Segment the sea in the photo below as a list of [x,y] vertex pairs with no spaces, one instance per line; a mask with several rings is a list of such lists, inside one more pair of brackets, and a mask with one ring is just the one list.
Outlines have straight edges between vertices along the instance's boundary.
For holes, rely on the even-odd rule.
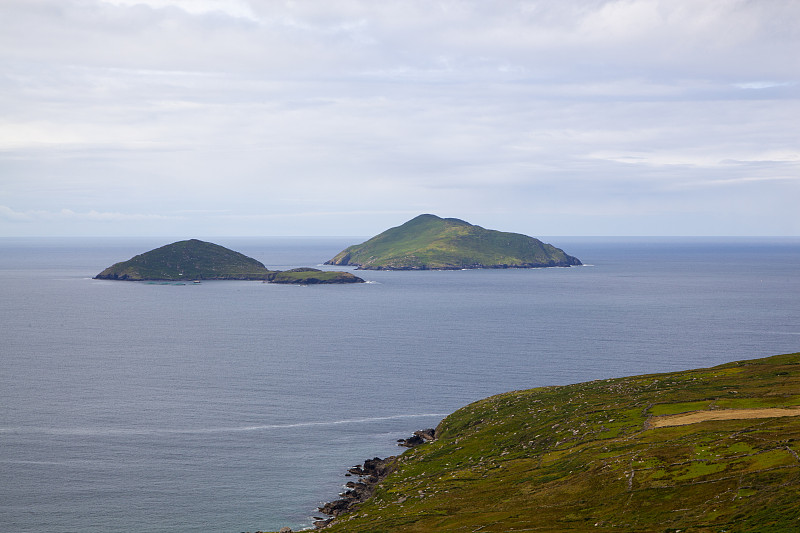
[[[368,283],[353,285],[288,286],[242,281],[165,284],[91,279],[109,265],[180,238],[0,238],[0,532],[106,532],[247,532],[311,528],[320,504],[338,498],[347,469],[369,458],[403,453],[395,442],[419,429],[435,427],[446,415],[474,401],[506,391],[709,366],[732,361],[800,351],[800,238],[646,238],[554,237],[542,239],[581,259],[585,266],[568,268],[399,272],[357,271]],[[207,239],[260,260],[273,270],[318,265],[361,238],[215,238]]]

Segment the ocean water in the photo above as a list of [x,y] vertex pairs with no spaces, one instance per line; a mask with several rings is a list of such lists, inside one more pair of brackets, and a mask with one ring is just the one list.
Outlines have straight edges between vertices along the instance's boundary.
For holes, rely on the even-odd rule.
[[[235,532],[309,527],[319,503],[337,498],[347,468],[369,458],[403,452],[394,443],[417,429],[434,426],[448,413],[472,401],[510,390],[697,367],[800,350],[800,239],[676,239],[546,238],[588,265],[557,269],[426,272],[360,272],[367,285],[298,287],[236,281],[170,285],[91,280],[104,267],[173,240],[143,239],[0,239],[0,532]],[[279,269],[319,264],[359,238],[209,238]]]

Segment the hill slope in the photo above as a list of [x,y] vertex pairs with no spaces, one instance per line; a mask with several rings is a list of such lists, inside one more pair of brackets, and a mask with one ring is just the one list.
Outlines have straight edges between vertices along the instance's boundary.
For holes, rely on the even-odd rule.
[[[358,532],[555,531],[702,532],[800,531],[800,415],[800,399],[800,353],[726,364],[715,368],[605,380],[501,394],[466,406],[440,422],[434,442],[416,447],[390,462],[393,472],[380,481],[373,497],[352,513],[340,515],[325,531],[354,533]],[[670,416],[693,411],[693,423]],[[729,419],[713,420],[724,412]]]
[[548,244],[543,243],[537,239],[519,234],[485,229],[458,219],[450,218],[443,219],[434,215],[424,214],[376,236],[361,244],[348,247],[326,263],[336,265],[353,265],[361,269],[392,270],[458,269],[471,268],[526,268],[581,265],[579,260]]
[[346,272],[332,272],[309,268],[301,268],[288,271],[270,271],[259,261],[219,245],[194,239],[172,243],[136,256],[126,261],[114,264],[97,275],[95,279],[138,281],[228,280],[261,280],[273,283],[297,284],[361,283],[363,279]]
[[109,279],[134,281],[149,280],[203,280],[226,279],[267,279],[271,272],[259,261],[219,245],[194,239],[169,244],[136,256],[126,261],[114,264],[96,276],[96,279]]

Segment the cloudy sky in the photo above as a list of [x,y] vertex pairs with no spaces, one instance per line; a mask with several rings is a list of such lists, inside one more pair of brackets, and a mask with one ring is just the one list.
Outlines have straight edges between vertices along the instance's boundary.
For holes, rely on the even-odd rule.
[[371,235],[423,213],[460,218],[489,228],[541,235],[800,235],[800,0],[295,0],[0,0],[0,236],[57,235],[159,235],[184,237],[226,235]]

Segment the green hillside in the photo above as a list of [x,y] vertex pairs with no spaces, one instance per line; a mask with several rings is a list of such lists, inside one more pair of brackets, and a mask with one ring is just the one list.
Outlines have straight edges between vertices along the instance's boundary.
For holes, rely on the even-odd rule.
[[272,273],[259,261],[219,245],[194,239],[172,243],[136,256],[126,261],[114,264],[96,276],[96,279],[109,279],[135,281],[148,280],[162,280],[166,281],[183,280],[250,279],[265,280]]
[[305,267],[286,271],[277,271],[269,281],[273,283],[286,284],[307,284],[346,283],[356,283],[363,282],[364,280],[348,272],[330,271],[324,271],[317,269]]
[[[342,514],[324,530],[333,532],[498,532],[521,531],[554,532],[622,531],[627,532],[777,532],[800,531],[800,416],[800,400],[800,353],[726,364],[714,368],[604,380],[506,393],[468,405],[444,419],[437,429],[436,440],[409,450],[391,462],[392,472],[378,483],[373,497],[348,514]],[[690,413],[694,419],[674,417],[679,413]]]
[[356,283],[365,281],[349,273],[325,271],[309,268],[301,268],[288,271],[270,271],[259,261],[219,245],[194,239],[169,244],[136,256],[126,261],[114,264],[97,275],[95,279],[138,281],[238,280],[260,280],[272,283],[287,284]]
[[417,217],[400,226],[388,230],[359,245],[349,246],[325,264],[356,266],[360,269],[394,270],[459,269],[470,268],[526,268],[581,265],[580,261],[551,245],[543,243],[537,239],[520,234],[485,229],[458,219],[450,218],[443,219],[435,215],[425,214]]

